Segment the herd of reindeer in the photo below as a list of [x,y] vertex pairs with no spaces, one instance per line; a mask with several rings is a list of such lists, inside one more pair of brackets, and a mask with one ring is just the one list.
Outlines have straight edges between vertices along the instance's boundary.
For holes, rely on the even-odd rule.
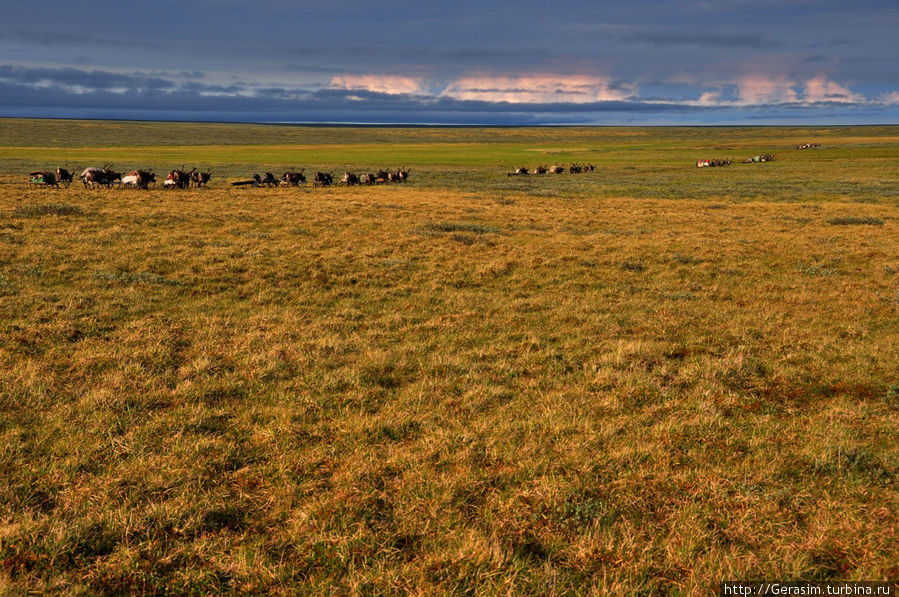
[[[404,183],[408,181],[410,169],[404,167],[398,170],[390,171],[381,169],[374,173],[363,173],[359,175],[352,172],[346,171],[337,183],[345,186],[366,185],[393,183]],[[275,177],[273,173],[267,171],[263,177],[257,173],[253,175],[251,179],[247,180],[232,182],[230,186],[252,186],[261,187],[266,186],[270,187],[277,186],[305,186],[307,179],[304,173],[305,169],[287,171],[279,178]],[[335,184],[333,172],[319,172],[313,176],[313,187],[329,187]]]
[[[151,170],[133,170],[125,174],[117,172],[108,165],[102,168],[92,167],[85,168],[78,178],[82,181],[85,188],[97,188],[117,186],[145,189],[157,182],[156,174]],[[199,172],[195,169],[186,172],[183,168],[170,171],[163,183],[164,188],[176,188],[203,187],[211,180],[211,172]],[[54,171],[42,170],[29,172],[30,182],[33,186],[50,186],[58,188],[61,184],[67,188],[75,179],[74,173],[63,167],[59,167]]]
[[[116,185],[125,188],[147,189],[158,181],[156,175],[152,170],[133,170],[125,174],[117,172],[108,165],[102,168],[90,167],[84,169],[79,177],[85,188],[109,188]],[[403,167],[397,170],[389,171],[381,169],[376,173],[364,173],[360,175],[346,171],[336,184],[351,186],[362,184],[407,183],[411,169]],[[232,182],[231,186],[245,186],[266,187],[283,186],[292,187],[305,186],[307,179],[304,174],[304,169],[287,171],[278,179],[270,171],[261,176],[257,173],[248,180]],[[211,172],[200,172],[195,169],[188,171],[183,168],[170,171],[163,182],[163,189],[173,189],[202,188],[208,184],[212,177]],[[29,172],[31,186],[68,187],[75,179],[74,173],[60,166],[56,171],[42,170]],[[333,174],[329,172],[317,172],[313,179],[313,187],[329,187],[335,184]]]
[[[109,165],[102,168],[92,167],[85,168],[79,177],[85,188],[111,187],[116,186],[146,189],[157,182],[156,174],[151,170],[132,170],[126,174],[115,172]],[[379,170],[375,173],[356,174],[347,170],[336,184],[333,172],[316,172],[313,178],[313,187],[329,187],[335,184],[350,186],[408,182],[410,169],[405,167],[395,170]],[[247,180],[232,182],[230,186],[273,187],[278,186],[297,187],[306,185],[305,169],[286,171],[280,178],[267,171],[263,177],[257,173]],[[211,172],[200,172],[195,168],[189,171],[182,167],[169,172],[163,182],[163,189],[203,188],[212,179]],[[55,171],[41,170],[30,172],[30,181],[33,186],[68,187],[74,180],[74,173],[60,166]],[[557,164],[550,167],[538,166],[531,171],[528,167],[517,167],[508,176],[534,175],[593,172],[596,165],[572,163],[567,167]],[[696,166],[700,168],[730,166],[730,158],[697,160]],[[749,157],[742,163],[754,163],[774,161],[773,153]],[[807,143],[795,147],[799,149],[810,149],[821,146],[817,143]]]
[[[548,168],[545,166],[537,166],[531,173],[527,167],[518,167],[512,172],[506,174],[510,176],[527,175],[532,174],[539,175],[548,174],[561,174],[566,173],[566,167],[557,164]],[[567,171],[574,174],[586,172],[591,172],[595,170],[595,164],[570,164]]]

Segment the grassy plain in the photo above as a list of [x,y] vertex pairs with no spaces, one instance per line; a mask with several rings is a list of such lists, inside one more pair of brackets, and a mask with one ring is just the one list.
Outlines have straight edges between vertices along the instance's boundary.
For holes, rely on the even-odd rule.
[[[236,592],[266,594],[709,594],[724,578],[897,579],[899,507],[899,127],[792,129],[364,129],[0,120],[0,591],[75,594]],[[136,167],[210,166],[217,174],[209,189],[180,192],[27,188],[24,172],[66,164]],[[412,166],[412,183],[378,188],[230,189],[222,179],[291,166],[339,170]],[[577,176],[505,177],[514,166],[593,161],[597,172]],[[777,153],[773,163],[696,170],[695,158]],[[823,143],[819,150],[790,150],[806,140]]]

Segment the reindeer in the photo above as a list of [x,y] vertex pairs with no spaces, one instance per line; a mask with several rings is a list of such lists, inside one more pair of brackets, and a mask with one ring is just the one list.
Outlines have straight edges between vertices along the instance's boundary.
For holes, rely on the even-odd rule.
[[56,170],[56,178],[58,182],[63,184],[67,188],[73,181],[73,174],[65,168],[59,167]]
[[538,175],[542,175],[547,173],[547,168],[544,166],[537,166],[534,171],[534,174]]
[[565,167],[558,165],[554,165],[550,168],[549,172],[553,174],[561,174],[565,172]]
[[99,186],[109,187],[117,181],[121,181],[122,175],[114,171],[108,166],[104,166],[104,168],[89,167],[85,169],[80,176],[85,187],[93,188]]
[[355,174],[348,171],[344,173],[344,174],[341,180],[341,184],[348,186],[352,186],[356,185],[360,183],[359,177]]
[[195,168],[190,174],[190,179],[191,183],[198,188],[201,188],[207,184],[211,178],[211,172],[197,172]]
[[569,168],[570,173],[573,174],[577,174],[582,172],[583,171],[583,167],[581,165],[577,164],[571,164]]
[[105,186],[109,187],[117,182],[121,183],[122,174],[116,172],[108,167],[103,170],[105,181]]
[[375,174],[371,173],[363,173],[360,177],[360,184],[370,185],[374,184],[376,179]]
[[397,173],[399,177],[399,182],[404,183],[408,181],[408,177],[411,170],[403,166]]
[[280,186],[299,186],[302,184],[304,187],[306,183],[306,177],[303,175],[304,169],[302,169],[298,172],[294,171],[285,172],[280,179]]
[[183,165],[180,170],[176,169],[169,172],[164,183],[164,188],[169,189],[173,188],[182,189],[187,189],[190,185],[190,176],[195,171],[195,167],[191,172],[186,172]]
[[258,173],[253,174],[253,179],[255,183],[255,186],[265,186],[272,187],[280,185],[280,180],[275,178],[272,172],[266,172],[262,178]]
[[330,187],[333,182],[333,177],[332,173],[317,172],[314,178],[313,187]]
[[517,167],[513,172],[509,173],[507,173],[507,176],[526,175],[528,174],[528,168],[526,167]]
[[152,170],[147,171],[143,170],[134,170],[122,179],[122,187],[131,186],[140,189],[148,190],[149,184],[156,184],[156,177]]
[[386,183],[390,181],[390,173],[382,169],[379,169],[376,175],[375,181],[377,184],[381,184]]

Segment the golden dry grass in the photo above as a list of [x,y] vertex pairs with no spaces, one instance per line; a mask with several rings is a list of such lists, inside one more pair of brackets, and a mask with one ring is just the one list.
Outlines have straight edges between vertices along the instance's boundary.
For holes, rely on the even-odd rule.
[[710,593],[724,578],[889,579],[899,577],[896,415],[899,405],[899,210],[896,201],[759,201],[749,197],[669,200],[608,196],[597,178],[594,191],[575,197],[542,197],[512,189],[483,193],[411,185],[386,188],[152,191],[29,190],[9,174],[0,183],[0,590],[74,594],[239,592],[265,594],[501,594]]

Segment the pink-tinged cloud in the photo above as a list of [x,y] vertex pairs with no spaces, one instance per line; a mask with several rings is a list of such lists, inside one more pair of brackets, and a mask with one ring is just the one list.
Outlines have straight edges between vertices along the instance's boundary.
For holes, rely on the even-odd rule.
[[695,103],[700,106],[714,106],[720,104],[721,92],[719,91],[711,91],[709,92],[704,92],[700,97]]
[[806,82],[805,90],[803,96],[803,100],[810,103],[821,102],[856,103],[862,103],[866,101],[866,98],[833,81],[828,80],[824,75],[819,75]]
[[890,105],[899,105],[899,92],[894,91],[887,93],[881,94],[878,98],[879,102]]
[[365,91],[389,94],[417,94],[423,92],[421,78],[398,75],[340,75],[332,78],[330,85],[331,89],[358,91]]
[[787,103],[795,103],[799,101],[794,82],[783,76],[769,77],[762,75],[748,75],[736,81],[738,89],[738,99],[736,103],[742,105],[753,105]]
[[637,89],[632,85],[618,85],[613,87],[609,80],[601,77],[585,75],[559,75],[549,73],[517,76],[513,75],[487,75],[469,76],[458,79],[449,84],[440,95],[459,100],[518,103],[587,103],[605,101],[620,101],[634,98]]

